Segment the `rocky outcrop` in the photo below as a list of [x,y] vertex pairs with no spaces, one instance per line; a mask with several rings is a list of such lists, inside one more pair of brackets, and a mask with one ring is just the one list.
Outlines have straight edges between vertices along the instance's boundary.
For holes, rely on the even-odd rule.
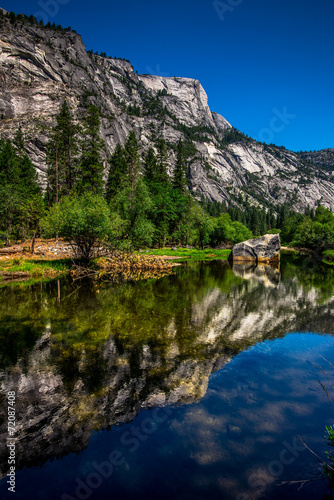
[[233,262],[246,261],[250,261],[260,263],[278,262],[280,259],[280,238],[279,234],[272,235],[267,234],[262,237],[245,241],[237,244],[233,246],[229,259]]
[[237,203],[240,197],[247,198],[254,204],[262,206],[268,203],[275,205],[286,203],[301,212],[308,206],[315,207],[320,203],[334,210],[334,179],[332,170],[323,165],[323,161],[317,165],[292,152],[273,146],[264,145],[242,135],[231,135],[231,125],[220,115],[210,110],[206,93],[198,80],[187,78],[171,78],[149,75],[137,75],[129,61],[88,54],[80,36],[76,32],[54,31],[20,22],[11,25],[8,19],[0,19],[0,133],[2,138],[13,137],[20,123],[26,138],[25,149],[38,170],[41,182],[45,185],[45,150],[49,134],[63,100],[67,99],[76,120],[81,123],[85,115],[87,105],[94,104],[100,109],[101,123],[100,135],[106,143],[105,168],[107,173],[108,165],[107,161],[117,143],[124,144],[130,130],[135,130],[143,152],[151,146],[155,149],[157,137],[163,135],[169,147],[169,173],[172,173],[175,162],[175,145],[181,137],[187,143],[189,186],[195,195],[203,195],[213,200]]
[[329,148],[325,150],[305,152],[299,153],[299,157],[308,162],[312,164],[312,163],[318,165],[323,169],[329,171],[333,176],[334,172],[334,148]]

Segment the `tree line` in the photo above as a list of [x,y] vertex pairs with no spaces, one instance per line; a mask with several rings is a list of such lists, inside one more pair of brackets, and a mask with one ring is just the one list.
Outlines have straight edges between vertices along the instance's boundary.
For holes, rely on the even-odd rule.
[[321,206],[315,212],[307,209],[305,214],[299,214],[284,206],[265,209],[256,207],[241,198],[228,206],[224,203],[211,202],[205,198],[197,201],[188,190],[188,167],[184,144],[181,139],[174,147],[176,159],[172,175],[169,171],[169,155],[167,145],[163,137],[159,138],[155,144],[142,154],[134,131],[130,132],[124,145],[117,144],[106,169],[106,154],[105,145],[99,134],[100,126],[99,109],[93,105],[88,105],[83,125],[78,125],[74,120],[66,100],[60,108],[55,127],[51,130],[46,150],[47,176],[46,189],[42,192],[35,169],[24,150],[25,141],[20,127],[13,141],[0,140],[0,238],[4,245],[13,240],[32,238],[33,242],[37,234],[53,237],[59,235],[75,241],[87,260],[97,243],[107,241],[113,247],[129,249],[167,245],[216,246],[228,243],[235,243],[269,232],[280,232],[283,243],[312,248],[327,248],[334,244],[334,215],[328,210]]

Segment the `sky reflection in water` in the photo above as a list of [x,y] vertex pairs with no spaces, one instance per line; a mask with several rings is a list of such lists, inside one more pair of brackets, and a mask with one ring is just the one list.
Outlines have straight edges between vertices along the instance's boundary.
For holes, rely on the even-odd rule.
[[[1,290],[2,387],[5,392],[14,388],[17,392],[17,419],[23,428],[17,448],[18,465],[27,467],[18,473],[16,499],[82,497],[97,499],[117,497],[143,499],[194,499],[321,498],[326,489],[325,482],[312,482],[299,493],[296,486],[276,486],[281,481],[313,478],[319,467],[314,458],[297,440],[298,433],[312,449],[325,456],[324,426],[332,423],[333,406],[317,382],[327,380],[316,365],[324,366],[332,378],[331,368],[321,356],[334,362],[333,325],[333,272],[331,268],[298,261],[290,257],[283,261],[280,270],[244,269],[231,270],[226,262],[193,264],[177,269],[174,275],[159,280],[115,285],[84,282],[78,290],[70,282],[62,282],[60,303],[55,283],[23,289]],[[2,447],[1,458],[2,472],[6,474],[6,450]],[[4,479],[0,487],[4,498],[11,498]],[[1,428],[2,445],[7,437],[5,423]]]

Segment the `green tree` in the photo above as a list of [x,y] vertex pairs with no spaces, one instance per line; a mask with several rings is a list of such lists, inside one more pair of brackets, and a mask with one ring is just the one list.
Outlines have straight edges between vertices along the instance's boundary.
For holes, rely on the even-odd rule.
[[155,229],[153,222],[149,219],[149,215],[152,209],[153,203],[148,188],[142,179],[139,179],[136,184],[133,192],[131,184],[126,186],[115,197],[112,204],[113,208],[119,215],[122,220],[126,222],[126,237],[132,246],[136,248],[143,246],[151,246],[153,241]]
[[177,146],[177,156],[176,163],[173,174],[173,179],[172,184],[174,189],[175,189],[181,193],[185,193],[187,188],[187,182],[186,173],[187,169],[184,152],[183,144],[181,139],[180,139]]
[[131,131],[128,137],[124,147],[124,153],[126,164],[126,178],[129,188],[129,195],[131,199],[134,195],[136,184],[139,178],[141,170],[141,164],[139,152],[139,147],[137,139],[134,131]]
[[80,256],[86,264],[93,256],[98,254],[98,247],[116,238],[122,227],[118,218],[112,219],[110,210],[105,199],[101,196],[89,192],[80,196],[74,195],[64,197],[59,204],[54,204],[42,222],[42,226],[45,234],[49,236],[53,236],[57,233],[68,241],[71,245],[73,244],[79,256]]
[[210,237],[213,230],[213,223],[212,219],[205,211],[200,205],[200,204],[196,202],[192,205],[190,214],[191,222],[194,227],[194,233],[193,237],[194,239],[193,243],[199,246],[203,249],[205,245],[208,245],[210,241]]
[[100,123],[99,110],[95,105],[91,105],[88,109],[86,119],[84,130],[84,139],[82,143],[82,152],[78,175],[79,179],[78,186],[78,192],[85,192],[89,190],[97,194],[102,194],[103,188],[103,160],[101,154],[105,147],[103,140],[99,136]]
[[144,178],[147,184],[149,185],[152,183],[156,182],[156,177],[158,168],[157,163],[157,159],[154,152],[153,148],[149,148],[146,155],[145,154],[144,163]]
[[191,228],[189,224],[190,213],[191,205],[191,197],[186,193],[181,192],[177,189],[172,189],[172,200],[174,208],[174,216],[171,222],[171,235],[174,243],[183,244],[181,243],[188,244],[191,232]]
[[76,184],[77,180],[77,137],[78,127],[74,124],[70,109],[66,101],[62,105],[59,113],[56,119],[56,125],[52,132],[47,148],[47,152],[46,159],[48,167],[47,176],[47,194],[49,204],[60,199],[60,197],[70,193]]
[[211,243],[214,247],[223,243],[231,243],[233,244],[251,239],[253,236],[252,232],[244,225],[238,221],[232,221],[230,216],[228,213],[224,213],[214,220],[214,229],[212,233],[211,239]]
[[127,168],[125,159],[124,150],[120,144],[118,143],[109,161],[110,166],[107,180],[106,189],[106,198],[109,203],[123,187],[126,175]]
[[149,149],[145,157],[144,166],[144,180],[147,185],[153,202],[151,212],[149,216],[155,227],[154,239],[154,243],[160,246],[165,246],[168,238],[170,234],[170,230],[172,222],[176,217],[175,207],[172,196],[172,188],[167,171],[167,152],[166,145],[164,140],[160,140],[160,152],[157,159],[152,148]]
[[9,140],[5,141],[0,141],[0,229],[7,243],[12,235],[15,239],[21,235],[21,239],[25,237],[26,230],[28,223],[26,215],[22,209],[22,205],[30,198],[40,193],[40,188],[38,182],[38,177],[35,168],[26,154],[18,151]]
[[21,208],[24,220],[28,223],[32,232],[31,253],[34,254],[35,246],[35,240],[37,232],[39,228],[40,222],[44,214],[45,210],[44,201],[41,195],[37,194],[29,198],[22,203]]
[[156,176],[155,181],[161,183],[169,182],[169,176],[167,171],[168,157],[167,146],[165,141],[163,137],[159,137],[161,138],[158,141],[157,148],[158,152],[157,159],[157,163]]
[[13,142],[16,147],[19,154],[23,154],[24,152],[24,147],[25,143],[24,136],[22,130],[21,125],[20,125],[15,135]]

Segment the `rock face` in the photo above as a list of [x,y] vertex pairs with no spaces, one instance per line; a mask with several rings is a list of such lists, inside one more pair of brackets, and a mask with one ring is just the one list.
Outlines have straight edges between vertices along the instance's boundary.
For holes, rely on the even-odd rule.
[[232,249],[229,259],[234,262],[243,261],[251,261],[261,263],[265,263],[276,262],[280,260],[280,238],[279,234],[273,235],[267,234],[259,238],[248,240],[244,242],[236,244]]
[[77,122],[83,122],[88,104],[95,104],[100,110],[101,123],[100,134],[106,145],[105,174],[108,170],[108,159],[118,143],[124,144],[131,129],[135,131],[143,153],[151,146],[155,148],[157,139],[162,135],[168,144],[169,152],[169,173],[172,173],[176,161],[175,146],[181,137],[186,143],[189,185],[193,193],[214,200],[237,204],[240,198],[248,198],[251,203],[259,206],[288,204],[297,211],[303,211],[308,206],[313,208],[320,204],[334,209],[334,180],[333,169],[322,164],[329,155],[321,155],[321,163],[275,146],[267,146],[235,132],[227,121],[220,115],[210,111],[206,94],[199,81],[188,78],[164,77],[149,75],[137,75],[129,61],[104,57],[88,53],[78,33],[52,30],[19,22],[12,24],[5,18],[0,18],[0,133],[2,138],[12,138],[20,124],[26,139],[25,149],[39,172],[41,182],[45,185],[45,149],[49,134],[62,103],[66,99]]

